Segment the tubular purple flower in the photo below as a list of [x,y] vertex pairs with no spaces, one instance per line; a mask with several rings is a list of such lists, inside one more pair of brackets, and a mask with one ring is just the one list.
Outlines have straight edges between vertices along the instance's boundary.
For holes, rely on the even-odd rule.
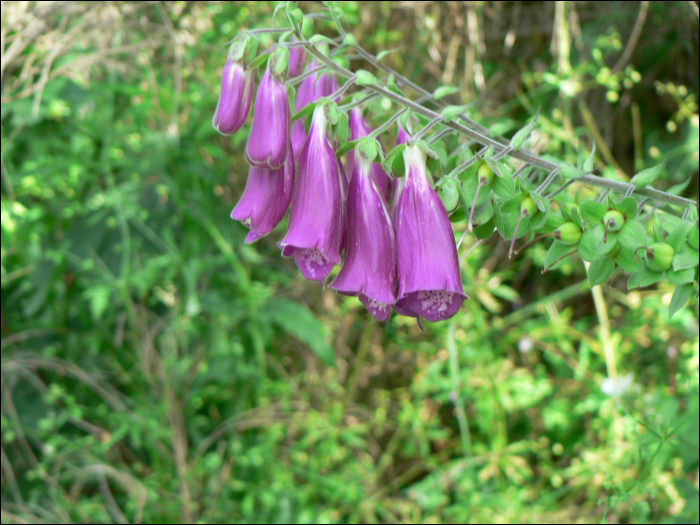
[[[358,108],[352,108],[349,120],[350,140],[355,140],[369,136],[373,130],[363,118],[362,110]],[[391,198],[392,180],[380,164],[374,163],[372,166],[372,175],[384,198],[388,202]],[[354,172],[354,166],[355,156],[353,151],[346,158],[347,170],[351,177]]]
[[406,170],[406,182],[396,210],[396,227],[399,289],[395,309],[400,314],[425,318],[430,321],[444,320],[453,316],[467,297],[462,286],[457,252],[453,232],[444,205],[430,183],[426,165],[426,154],[417,146],[407,146],[403,153]]
[[[326,95],[325,84],[322,77],[317,83],[317,74],[315,73],[302,81],[297,91],[296,102],[296,112],[298,112],[309,104]],[[306,139],[306,135],[304,119],[294,121],[292,132],[292,147],[296,162],[298,162],[300,153]],[[309,65],[309,71],[314,69],[318,66],[313,59]]]
[[236,133],[244,124],[250,109],[254,87],[254,71],[245,69],[242,63],[228,58],[223,71],[220,94],[212,124],[217,131],[224,135],[230,135]]
[[293,78],[301,74],[307,62],[308,58],[308,53],[303,46],[299,46],[290,48],[289,77]]
[[288,232],[285,237],[279,244],[283,256],[293,256],[302,274],[307,279],[319,281],[325,280],[333,266],[341,262],[341,246],[343,230],[343,191],[338,163],[333,148],[326,135],[328,123],[323,104],[315,107],[310,133],[300,153],[297,175],[293,190]]
[[348,219],[348,243],[344,266],[329,287],[345,295],[359,296],[360,301],[377,320],[385,322],[389,320],[391,308],[395,301],[396,267],[396,248],[394,227],[386,202],[372,176],[372,161],[365,158],[359,150],[350,153],[357,157],[349,188],[347,215]]
[[245,190],[241,198],[232,211],[231,218],[240,221],[251,230],[245,239],[246,243],[251,243],[266,235],[276,227],[285,215],[289,207],[294,183],[295,169],[293,157],[290,153],[284,163],[283,167],[276,170],[267,170],[251,166]]
[[252,128],[246,148],[246,156],[251,165],[259,168],[275,170],[282,166],[287,156],[291,142],[291,115],[287,91],[284,81],[284,73],[287,64],[279,65],[286,55],[279,59],[280,54],[289,53],[286,49],[279,47],[268,61],[268,66],[262,80],[256,97]]

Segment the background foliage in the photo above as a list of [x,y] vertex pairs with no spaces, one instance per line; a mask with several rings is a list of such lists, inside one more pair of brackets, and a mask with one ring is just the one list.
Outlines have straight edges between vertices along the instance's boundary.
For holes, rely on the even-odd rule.
[[[228,140],[211,127],[227,42],[243,28],[269,25],[274,3],[2,3],[2,522],[147,522],[193,520],[207,522],[684,522],[698,519],[698,316],[692,303],[668,320],[671,285],[629,293],[623,277],[591,290],[580,260],[541,276],[547,242],[532,246],[514,261],[506,258],[507,244],[494,236],[461,262],[469,300],[453,320],[418,329],[413,319],[396,318],[386,325],[374,323],[356,299],[342,298],[300,278],[292,262],[278,257],[278,231],[252,246],[244,245],[245,228],[227,218],[244,187],[248,167],[242,154],[248,128]],[[691,178],[681,195],[698,199],[698,12],[696,3],[499,3],[349,2],[343,5],[357,40],[371,51],[401,47],[383,60],[431,91],[442,84],[460,85],[454,104],[480,98],[472,114],[485,125],[514,131],[542,107],[532,148],[575,163],[579,137],[589,133],[599,146],[595,164],[603,174],[623,178],[670,155],[660,188],[668,189]],[[320,5],[300,3],[307,13]]]

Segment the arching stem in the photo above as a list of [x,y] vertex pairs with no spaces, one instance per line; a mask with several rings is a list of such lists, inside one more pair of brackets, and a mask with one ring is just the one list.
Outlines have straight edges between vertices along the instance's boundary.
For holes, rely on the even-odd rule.
[[529,216],[529,214],[525,212],[524,212],[520,214],[520,215],[517,223],[515,229],[511,242],[510,247],[508,254],[509,260],[512,256],[512,255],[514,248],[514,244],[517,237],[517,233],[522,220],[524,218]]
[[573,251],[566,254],[555,261],[548,267],[542,270],[541,273],[542,274],[546,273],[548,271],[559,262],[568,257],[576,253],[577,250],[573,250]]
[[527,242],[519,248],[513,252],[517,255],[520,251],[521,251],[533,243],[541,240],[549,236],[553,236],[555,232],[548,232],[550,233],[543,234],[538,236]]

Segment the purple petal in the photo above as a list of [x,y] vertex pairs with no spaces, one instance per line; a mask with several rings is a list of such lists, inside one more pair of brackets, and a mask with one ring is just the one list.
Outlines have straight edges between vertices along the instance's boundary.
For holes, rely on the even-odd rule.
[[240,63],[228,60],[223,71],[221,87],[221,91],[213,120],[213,125],[221,134],[230,135],[238,131],[244,124],[250,109],[254,87],[252,70],[246,71]]
[[273,76],[268,68],[263,77],[256,97],[252,128],[246,148],[246,156],[250,164],[259,168],[272,169],[279,169],[283,164],[289,151],[291,130],[291,115],[287,91],[283,81]]
[[294,182],[295,170],[293,156],[289,154],[282,168],[275,170],[266,170],[251,166],[247,183],[243,195],[231,213],[232,218],[240,221],[251,230],[246,238],[246,243],[251,243],[266,235],[276,227],[285,215],[290,204]]
[[326,137],[327,122],[321,106],[314,111],[312,127],[300,155],[297,176],[293,191],[288,231],[284,239],[279,243],[283,256],[294,256],[301,272],[307,279],[321,281],[325,280],[334,265],[341,262],[342,213],[343,199],[338,163],[331,145]]
[[397,225],[396,230],[397,242],[399,293],[395,308],[397,312],[407,315],[421,316],[431,321],[445,320],[453,316],[467,297],[463,290],[454,236],[448,216],[442,201],[430,184],[426,167],[425,153],[417,146],[408,146],[403,154],[406,167],[406,182],[396,210]]
[[355,165],[355,172],[350,181],[348,200],[348,242],[344,266],[330,286],[341,294],[360,296],[361,301],[375,318],[381,321],[388,321],[391,311],[391,306],[395,301],[396,267],[396,248],[394,228],[387,204],[372,178],[370,162],[360,160]]

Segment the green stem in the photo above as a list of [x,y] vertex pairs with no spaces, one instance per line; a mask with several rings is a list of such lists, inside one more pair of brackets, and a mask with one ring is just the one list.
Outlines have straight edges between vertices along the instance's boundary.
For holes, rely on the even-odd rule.
[[455,333],[455,325],[454,321],[450,321],[448,328],[448,336],[447,343],[449,355],[451,386],[453,395],[452,396],[455,406],[461,438],[464,457],[471,477],[472,471],[471,459],[472,455],[472,449],[468,419],[466,413],[464,403],[460,392],[459,369],[457,349]]

